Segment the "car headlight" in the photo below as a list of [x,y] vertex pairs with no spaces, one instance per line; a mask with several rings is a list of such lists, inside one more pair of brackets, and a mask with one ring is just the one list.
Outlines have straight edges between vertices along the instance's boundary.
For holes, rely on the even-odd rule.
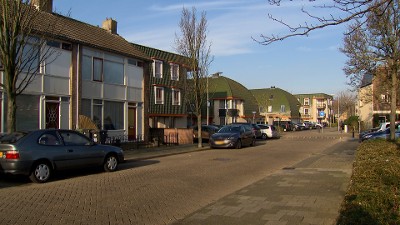
[[366,139],[368,139],[372,137],[372,135],[367,135],[363,137]]

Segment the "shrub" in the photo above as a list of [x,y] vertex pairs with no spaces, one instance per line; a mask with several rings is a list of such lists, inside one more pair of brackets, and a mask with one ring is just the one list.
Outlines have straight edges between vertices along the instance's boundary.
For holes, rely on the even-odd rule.
[[387,224],[400,224],[400,211],[399,207],[400,201],[400,152],[396,143],[390,142],[384,140],[364,141],[358,148],[353,168],[353,172],[351,182],[345,198],[337,224],[366,224],[370,225]]

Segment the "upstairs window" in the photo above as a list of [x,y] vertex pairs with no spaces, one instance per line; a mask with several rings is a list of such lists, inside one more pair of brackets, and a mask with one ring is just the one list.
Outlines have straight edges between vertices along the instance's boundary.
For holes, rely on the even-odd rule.
[[281,105],[280,111],[283,112],[287,111],[285,109],[285,105]]
[[181,94],[179,89],[172,89],[172,105],[180,105],[181,103],[180,98],[181,100]]
[[305,98],[304,101],[304,105],[309,106],[310,105],[309,98]]
[[162,78],[163,76],[162,72],[163,70],[163,62],[159,60],[154,60],[153,65],[153,76],[157,78]]
[[179,66],[180,65],[171,63],[170,65],[171,69],[171,80],[173,80],[178,81],[179,79]]
[[157,87],[153,88],[155,89],[155,104],[164,104],[164,88],[162,87]]
[[102,82],[103,78],[103,59],[97,58],[93,58],[93,80],[96,81]]

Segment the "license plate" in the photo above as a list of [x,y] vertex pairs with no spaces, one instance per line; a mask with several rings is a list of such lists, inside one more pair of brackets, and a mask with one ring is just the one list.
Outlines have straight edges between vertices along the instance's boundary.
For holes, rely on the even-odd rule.
[[215,144],[220,145],[224,144],[224,141],[215,141]]

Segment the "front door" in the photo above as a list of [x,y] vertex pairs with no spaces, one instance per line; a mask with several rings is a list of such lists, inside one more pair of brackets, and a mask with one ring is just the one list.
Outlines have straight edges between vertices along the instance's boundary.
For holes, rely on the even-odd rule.
[[138,109],[131,107],[129,108],[128,109],[128,140],[136,140],[136,118],[137,114],[136,110]]
[[59,102],[46,102],[46,129],[53,128],[59,128]]

